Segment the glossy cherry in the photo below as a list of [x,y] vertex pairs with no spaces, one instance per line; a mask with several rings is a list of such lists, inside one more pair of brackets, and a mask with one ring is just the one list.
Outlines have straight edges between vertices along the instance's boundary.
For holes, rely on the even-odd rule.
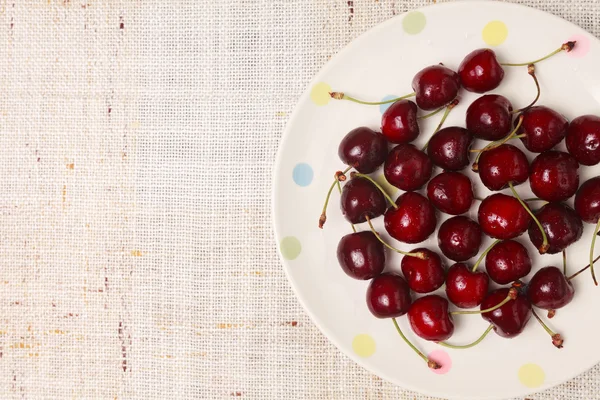
[[433,110],[441,107],[451,102],[456,96],[460,87],[460,80],[457,73],[441,65],[434,65],[425,68],[417,73],[413,79],[412,83],[412,87],[416,95],[416,102],[419,107],[424,110]]
[[440,256],[436,253],[425,248],[417,248],[412,251],[412,253],[422,252],[426,257],[426,259],[421,259],[417,257],[404,256],[401,263],[402,272],[410,288],[417,293],[428,293],[433,291],[442,286],[445,280],[445,269]]
[[480,157],[478,163],[479,175],[483,184],[489,189],[495,191],[507,188],[510,181],[515,186],[526,181],[529,175],[529,164],[527,158],[523,152],[515,146],[508,144],[503,144],[499,146],[483,152]]
[[530,273],[532,266],[532,262],[527,250],[523,245],[516,241],[512,240],[505,240],[495,245],[487,254],[485,258],[485,268],[490,278],[495,282],[499,284],[507,284],[518,280],[524,277]]
[[427,153],[434,164],[446,170],[455,171],[460,170],[469,165],[469,151],[473,141],[473,137],[469,131],[460,127],[452,126],[440,130],[432,136],[428,144]]
[[[548,203],[535,213],[543,228],[547,235],[549,246],[547,253],[552,254],[559,253],[575,242],[581,237],[583,230],[582,220],[572,208],[562,203]],[[542,242],[541,232],[535,224],[531,223],[528,232],[531,241],[538,249]]]
[[354,224],[365,222],[367,217],[373,219],[383,214],[386,209],[386,201],[381,191],[371,182],[368,179],[360,177],[354,177],[343,186],[340,202],[342,213],[348,221]]
[[[516,336],[522,332],[530,318],[532,314],[531,305],[526,296],[519,294],[516,299],[508,301],[507,303],[493,311],[482,314],[482,318],[494,325],[494,331],[500,336],[507,338],[511,338]],[[509,292],[509,288],[501,288],[489,293],[480,305],[481,310],[493,307],[503,301],[507,296]]]
[[596,224],[600,218],[600,177],[594,177],[583,183],[577,192],[574,202],[575,210],[581,219],[587,223]]
[[566,138],[566,145],[569,153],[575,157],[580,164],[591,166],[600,163],[600,117],[592,115],[585,115],[576,118],[570,123]]
[[559,151],[546,151],[537,156],[531,164],[529,180],[531,189],[536,196],[542,199],[550,202],[566,200],[575,194],[579,186],[579,173],[578,175],[579,164],[573,156],[567,153]]
[[435,230],[437,220],[434,208],[426,198],[420,194],[415,192],[406,192],[398,197],[396,201],[397,208],[389,208],[384,216],[384,220],[385,228],[390,235],[397,240],[407,243],[418,243],[423,241],[429,237]]
[[[368,280],[382,273],[385,266],[385,254],[383,245],[372,232],[368,231],[350,233],[342,237],[337,248],[337,259],[344,272],[350,277],[361,280]],[[410,259],[416,257],[406,257]]]
[[574,290],[573,286],[560,269],[552,266],[542,268],[532,277],[527,286],[527,295],[531,303],[536,307],[548,310],[553,310],[561,308],[570,303],[574,295]]
[[483,93],[494,89],[498,87],[504,76],[504,71],[497,59],[493,50],[484,48],[475,50],[470,53],[464,58],[459,67],[458,71],[461,83],[464,88],[469,91],[479,93]]
[[475,100],[467,109],[466,118],[466,128],[477,138],[490,141],[495,141],[503,138],[509,134],[512,128],[512,115],[513,107],[509,100],[503,96],[499,95],[484,95]]
[[406,143],[394,147],[387,157],[384,166],[384,174],[387,181],[394,186],[406,191],[410,191],[418,189],[424,185],[431,177],[433,165],[428,156],[422,151],[418,149],[412,144]]
[[464,216],[455,216],[444,221],[441,225],[438,232],[438,244],[440,249],[445,256],[456,261],[464,261],[469,259],[476,255],[479,251],[482,239],[482,231],[479,224]]
[[395,102],[383,113],[381,125],[381,130],[383,135],[389,142],[398,144],[410,142],[417,138],[420,132],[417,114],[418,108],[416,104],[409,100],[400,100]]
[[408,312],[408,319],[412,329],[418,336],[426,340],[435,341],[443,341],[451,337],[454,331],[454,326],[452,317],[448,311],[449,304],[447,300],[437,295],[427,295],[414,301]]
[[343,138],[338,147],[338,157],[347,165],[353,167],[360,173],[370,173],[376,170],[385,161],[388,151],[387,141],[383,135],[366,127],[360,127],[352,130]]
[[447,171],[440,174],[431,179],[427,186],[427,196],[431,203],[439,210],[445,213],[453,215],[457,215],[465,213],[470,210],[474,197],[471,180],[466,176],[458,172]]
[[395,273],[384,273],[375,277],[368,286],[366,297],[368,308],[375,317],[380,318],[389,318],[402,316],[408,312],[411,302],[410,288],[404,279],[399,275]]
[[522,142],[529,151],[540,153],[549,150],[560,142],[566,135],[569,124],[565,117],[550,108],[543,106],[534,106],[522,112],[523,120],[521,127],[519,131],[519,135],[524,134],[525,136],[521,138]]
[[447,273],[446,284],[446,293],[449,300],[458,307],[463,308],[472,308],[480,305],[487,294],[489,283],[489,279],[486,273],[478,271],[473,272],[465,263],[457,263],[450,267]]
[[483,232],[492,238],[503,239],[503,240],[515,238],[525,232],[529,226],[532,219],[531,217],[516,198],[499,193],[486,197],[481,203],[478,212],[478,221]]

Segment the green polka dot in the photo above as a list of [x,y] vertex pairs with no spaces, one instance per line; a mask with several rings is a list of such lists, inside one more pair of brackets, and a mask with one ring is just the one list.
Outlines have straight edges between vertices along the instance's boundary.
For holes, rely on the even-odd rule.
[[497,46],[503,43],[506,39],[508,35],[508,29],[505,23],[501,21],[490,21],[484,28],[482,32],[482,37],[485,43],[491,46]]
[[415,11],[409,13],[403,18],[402,25],[405,32],[409,34],[417,34],[421,32],[424,28],[426,24],[426,16],[421,12]]
[[518,371],[518,377],[521,383],[525,386],[531,388],[535,388],[540,387],[544,383],[545,379],[545,374],[543,370],[538,364],[529,363],[521,366]]
[[374,340],[370,335],[366,334],[359,334],[354,337],[352,344],[353,351],[359,356],[365,358],[372,356],[376,350],[376,344]]
[[329,94],[332,90],[330,86],[323,82],[315,84],[311,90],[310,97],[311,99],[316,105],[321,106],[327,105],[331,98],[330,94]]
[[301,252],[301,246],[300,242],[297,238],[292,236],[288,236],[283,239],[280,244],[280,250],[284,258],[288,260],[292,260],[296,259]]

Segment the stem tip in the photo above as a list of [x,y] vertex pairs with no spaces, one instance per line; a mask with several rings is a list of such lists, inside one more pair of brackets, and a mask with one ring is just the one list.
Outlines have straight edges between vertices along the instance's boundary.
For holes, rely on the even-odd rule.
[[550,246],[548,243],[544,243],[540,246],[539,251],[540,254],[545,254],[548,250]]
[[515,287],[511,287],[509,290],[508,295],[512,300],[515,300],[517,298],[518,294],[518,292],[516,288]]
[[471,168],[473,172],[477,172],[476,173],[478,172],[478,163],[476,162],[474,162]]
[[564,340],[562,339],[561,335],[557,333],[558,334],[553,335],[552,338],[552,343],[557,349],[563,348],[563,344]]
[[569,52],[575,47],[576,43],[576,41],[571,41],[564,43],[561,47],[561,49],[566,51]]
[[342,92],[329,92],[330,97],[337,100],[342,100],[344,97],[344,93]]
[[334,176],[334,180],[335,179],[339,181],[343,181],[342,182],[346,180],[346,178],[345,174],[341,171],[336,171]]
[[423,252],[416,252],[412,254],[414,254],[414,257],[416,257],[422,260],[428,260],[429,258],[427,254]]
[[552,318],[556,315],[556,310],[554,309],[550,309],[552,310],[548,310],[547,317],[547,318],[551,319]]
[[436,370],[441,368],[441,365],[435,361],[428,359],[428,360],[427,364],[430,369],[432,369]]
[[533,64],[529,64],[527,67],[528,74],[530,75],[534,75],[535,71],[535,65]]
[[323,229],[323,227],[326,221],[326,217],[325,213],[322,213],[319,219],[319,225],[318,225],[320,229]]

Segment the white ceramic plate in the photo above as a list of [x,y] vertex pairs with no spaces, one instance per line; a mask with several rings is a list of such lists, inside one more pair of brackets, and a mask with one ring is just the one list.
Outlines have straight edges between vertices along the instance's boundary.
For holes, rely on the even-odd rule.
[[[522,335],[512,339],[504,339],[492,333],[477,347],[466,350],[450,350],[414,337],[405,317],[398,319],[406,334],[420,348],[445,364],[441,373],[434,373],[407,347],[396,333],[391,320],[379,320],[370,315],[365,303],[366,282],[353,280],[343,273],[337,262],[335,253],[338,241],[350,228],[339,212],[339,194],[333,193],[325,229],[319,230],[317,224],[325,194],[331,182],[334,171],[344,169],[336,153],[341,137],[353,128],[364,125],[379,130],[381,115],[380,106],[364,106],[344,101],[328,101],[327,91],[331,89],[373,100],[409,93],[413,76],[423,67],[441,62],[455,70],[464,56],[476,48],[492,47],[501,61],[524,62],[544,55],[568,40],[576,39],[579,43],[573,52],[560,54],[536,67],[542,90],[540,102],[561,112],[570,120],[582,114],[599,113],[600,81],[600,48],[598,40],[581,29],[557,17],[526,7],[500,2],[452,2],[433,6],[391,19],[358,38],[326,65],[303,95],[288,125],[280,146],[274,176],[274,216],[276,235],[286,272],[301,302],[315,322],[333,343],[358,363],[381,377],[404,387],[431,395],[460,399],[493,399],[519,396],[545,389],[574,377],[600,361],[600,347],[594,345],[600,326],[600,313],[593,309],[600,299],[600,288],[594,287],[589,274],[583,274],[575,280],[576,296],[572,303],[557,313],[549,324],[565,338],[565,347],[559,351],[552,346],[549,338],[532,317]],[[535,94],[533,83],[523,68],[506,68],[505,80],[494,93],[504,94],[517,107],[528,104]],[[461,344],[473,341],[488,325],[480,316],[455,316],[456,331],[450,342]],[[593,226],[586,225],[582,240],[569,248],[569,268],[572,272],[585,265]],[[561,266],[561,255],[538,256],[526,234],[517,239],[527,246],[534,262],[533,272],[546,265]],[[464,91],[460,92],[461,104],[452,111],[445,126],[463,125],[466,108],[478,96]],[[439,120],[439,115],[423,122],[417,144],[423,144]],[[387,270],[400,271],[400,257],[388,253]],[[581,167],[581,182],[599,174],[599,168]],[[489,193],[467,167],[479,198]],[[526,198],[532,195],[526,182],[517,189]],[[435,235],[423,245],[437,250]],[[469,216],[475,221],[478,204],[474,203]],[[406,251],[415,247],[392,242]],[[375,224],[384,233],[382,217]],[[439,214],[438,225],[449,216]],[[492,240],[486,239],[482,246],[483,251]]]

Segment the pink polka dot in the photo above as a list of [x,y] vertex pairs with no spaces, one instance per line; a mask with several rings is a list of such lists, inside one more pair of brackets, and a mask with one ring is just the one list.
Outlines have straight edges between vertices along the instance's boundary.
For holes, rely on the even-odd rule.
[[576,44],[572,51],[568,52],[567,55],[574,58],[580,58],[585,56],[589,52],[591,44],[588,36],[577,34],[570,37],[567,41],[576,41]]
[[428,358],[436,362],[442,366],[438,369],[432,369],[433,372],[437,374],[446,374],[450,370],[452,365],[452,361],[450,357],[446,351],[442,350],[434,350],[428,354]]

